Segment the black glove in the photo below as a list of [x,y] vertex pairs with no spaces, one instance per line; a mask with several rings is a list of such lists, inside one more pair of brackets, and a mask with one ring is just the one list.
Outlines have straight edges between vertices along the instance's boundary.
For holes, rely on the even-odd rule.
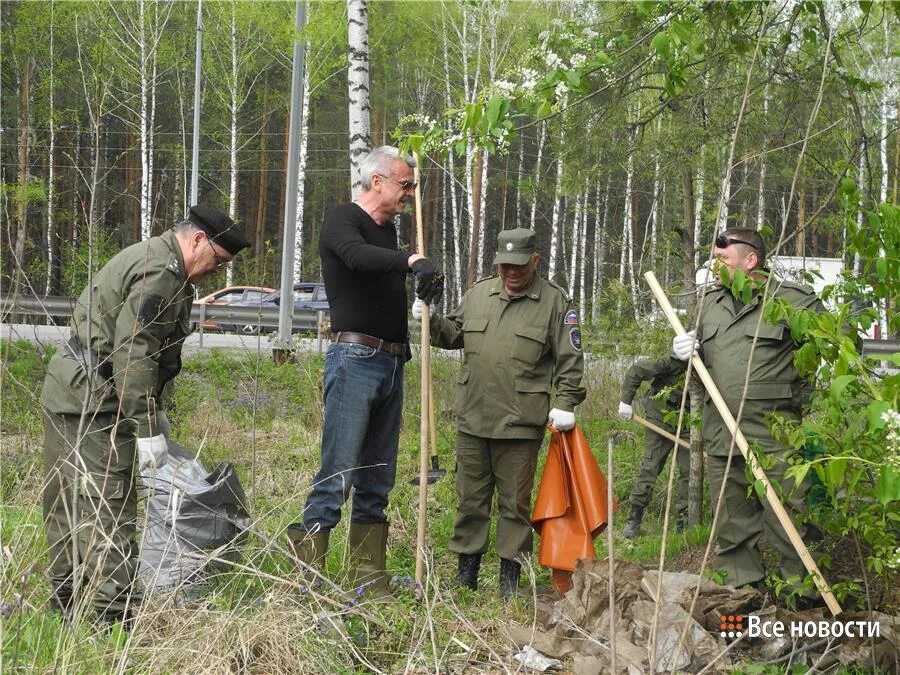
[[444,277],[430,259],[426,258],[420,258],[413,263],[412,270],[416,280],[416,286],[415,290],[417,297],[430,305],[439,302],[443,295]]

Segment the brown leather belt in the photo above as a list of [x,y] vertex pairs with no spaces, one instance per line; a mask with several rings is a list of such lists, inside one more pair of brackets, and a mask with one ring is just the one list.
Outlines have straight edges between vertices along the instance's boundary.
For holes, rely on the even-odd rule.
[[360,344],[375,349],[383,351],[395,356],[405,356],[407,348],[406,343],[384,341],[378,338],[365,334],[346,331],[339,331],[335,337],[335,341],[340,342],[356,344]]

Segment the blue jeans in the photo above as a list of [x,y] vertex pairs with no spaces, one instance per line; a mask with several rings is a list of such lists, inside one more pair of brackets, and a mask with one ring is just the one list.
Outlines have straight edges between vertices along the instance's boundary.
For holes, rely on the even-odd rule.
[[386,523],[385,511],[389,493],[395,484],[396,462],[403,402],[403,375],[405,356],[397,356],[362,345],[346,343],[334,343],[328,349],[324,369],[324,423],[321,452],[321,467],[315,478],[313,487],[307,499],[303,520],[307,531],[332,529],[340,520],[342,507],[354,488],[351,521],[359,523]]

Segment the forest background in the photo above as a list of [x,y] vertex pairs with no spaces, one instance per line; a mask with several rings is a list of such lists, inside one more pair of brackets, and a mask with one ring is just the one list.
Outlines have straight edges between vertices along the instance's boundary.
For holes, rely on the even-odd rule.
[[[310,2],[302,38],[306,46],[296,229],[295,279],[318,280],[317,233],[326,207],[350,199],[351,161],[360,150],[422,133],[428,138],[422,164],[427,250],[448,273],[447,308],[473,279],[489,273],[496,231],[519,225],[538,230],[547,275],[569,289],[587,320],[599,320],[607,307],[634,317],[650,308],[639,274],[652,269],[667,283],[689,280],[708,253],[714,233],[726,226],[761,227],[783,255],[846,256],[846,177],[853,180],[863,207],[895,199],[897,185],[896,15],[891,4],[790,2],[767,3],[371,2],[348,51],[347,4]],[[94,240],[94,268],[123,246],[164,230],[185,214],[189,197],[197,4],[146,0],[131,2],[8,2],[2,4],[2,130],[0,152],[4,278],[23,280],[33,294],[76,295],[86,280],[88,234]],[[228,271],[228,282],[279,285],[285,204],[294,2],[208,2],[203,4],[199,201],[225,209],[246,227],[254,248]],[[415,246],[412,218],[401,219],[401,242]],[[363,67],[368,79],[348,94],[347,79]],[[367,5],[351,1],[351,14]]]

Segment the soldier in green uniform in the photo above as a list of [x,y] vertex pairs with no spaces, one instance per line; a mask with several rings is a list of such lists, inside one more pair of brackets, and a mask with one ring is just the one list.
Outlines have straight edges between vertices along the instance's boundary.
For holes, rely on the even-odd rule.
[[[482,555],[487,549],[495,487],[498,494],[499,516],[496,533],[496,548],[500,558],[500,595],[508,599],[517,593],[522,559],[532,553],[531,496],[539,450],[548,422],[563,432],[575,426],[574,410],[587,393],[582,385],[583,359],[578,314],[561,288],[536,274],[541,257],[536,250],[536,235],[532,230],[521,228],[500,232],[495,262],[499,274],[479,281],[464,296],[459,306],[445,317],[431,315],[432,344],[445,349],[464,349],[464,361],[459,375],[455,411],[457,419],[457,519],[449,548],[459,555],[458,583],[476,590]],[[421,319],[421,303],[414,305],[413,318]]]
[[[645,419],[675,435],[676,427],[664,421],[664,411],[677,411],[681,405],[683,386],[684,363],[676,359],[668,357],[656,360],[640,360],[629,368],[623,382],[619,407],[619,416],[629,421],[633,416],[633,400],[642,382],[650,382],[650,387],[644,401]],[[666,464],[673,442],[649,429],[645,429],[644,451],[638,475],[634,481],[629,499],[630,507],[629,518],[623,530],[623,537],[633,538],[638,536],[645,509],[650,502],[655,481]],[[676,454],[679,476],[676,488],[676,531],[683,531],[686,523],[690,454],[687,448],[678,445]],[[665,388],[669,390],[665,402],[660,402],[657,398]],[[689,441],[689,436],[683,427],[683,438]]]
[[140,594],[134,590],[136,505],[134,478],[136,453],[141,468],[162,466],[167,459],[166,417],[158,404],[164,385],[180,371],[182,342],[190,330],[190,312],[196,283],[216,273],[249,243],[226,214],[204,206],[193,206],[187,220],[166,233],[135,244],[116,254],[96,275],[77,300],[70,326],[72,338],[51,358],[40,399],[44,412],[44,470],[43,513],[50,555],[51,603],[65,615],[80,606],[93,607],[101,620],[130,622],[131,607],[140,601]]
[[[793,451],[779,443],[771,433],[767,419],[773,412],[792,422],[800,419],[808,383],[801,377],[793,363],[794,352],[799,346],[785,322],[773,324],[762,318],[766,247],[758,232],[750,229],[729,229],[716,238],[713,252],[724,283],[705,295],[697,335],[690,333],[673,339],[673,354],[684,362],[697,350],[734,416],[744,404],[738,423],[749,445],[766,455],[765,470],[769,479],[780,488],[783,503],[804,538],[807,526],[796,521],[796,515],[803,512],[808,482],[798,485],[784,478]],[[717,531],[717,567],[726,571],[726,582],[733,585],[759,584],[766,576],[757,544],[763,533],[780,554],[780,575],[786,579],[806,576],[806,569],[766,499],[761,500],[749,486],[744,459],[708,394],[704,402],[702,429],[708,454],[707,461],[712,497],[714,504],[724,481],[725,487]],[[809,287],[771,278],[768,297],[779,297],[798,307],[823,312],[823,304]],[[737,287],[727,281],[739,270],[756,283],[748,303],[741,301]]]

